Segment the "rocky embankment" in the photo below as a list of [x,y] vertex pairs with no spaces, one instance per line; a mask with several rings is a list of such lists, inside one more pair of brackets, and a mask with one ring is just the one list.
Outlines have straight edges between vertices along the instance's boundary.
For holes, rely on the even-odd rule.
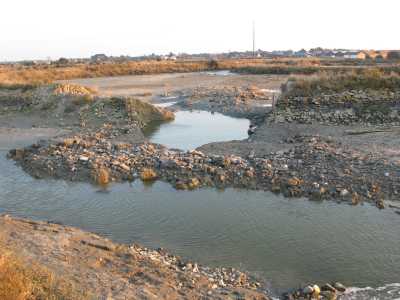
[[330,92],[320,93],[310,96],[284,95],[278,103],[277,108],[269,118],[269,121],[278,123],[287,122],[295,122],[303,124],[311,124],[316,123],[332,125],[343,125],[362,124],[373,125],[396,126],[400,125],[400,91],[380,90],[347,90],[340,92]]
[[10,151],[9,156],[14,159],[29,173],[38,178],[53,177],[76,181],[86,181],[99,182],[100,173],[107,174],[107,181],[135,180],[140,178],[144,181],[164,180],[170,183],[178,189],[194,189],[202,187],[215,187],[220,188],[233,187],[271,191],[289,197],[306,197],[312,200],[333,200],[356,205],[363,202],[370,202],[381,208],[385,208],[385,200],[398,200],[400,189],[400,167],[397,163],[388,161],[383,157],[368,155],[329,139],[319,137],[297,136],[285,142],[293,143],[293,147],[285,151],[269,153],[256,157],[250,154],[247,158],[230,155],[208,155],[198,151],[188,151],[170,150],[160,145],[150,144],[111,143],[108,137],[111,128],[106,128],[101,132],[77,135],[69,138],[39,143],[24,149],[17,149]]
[[1,242],[27,263],[38,264],[47,268],[58,277],[73,284],[77,290],[82,290],[89,295],[88,299],[249,299],[268,300],[267,292],[262,288],[261,284],[253,279],[247,274],[232,268],[209,268],[190,261],[184,260],[167,252],[163,249],[149,249],[136,244],[128,245],[117,244],[99,236],[78,229],[57,224],[12,218],[7,216],[0,216],[0,232]]

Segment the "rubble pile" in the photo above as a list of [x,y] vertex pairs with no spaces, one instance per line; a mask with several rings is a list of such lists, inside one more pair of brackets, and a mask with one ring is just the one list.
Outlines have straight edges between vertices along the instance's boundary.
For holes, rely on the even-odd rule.
[[294,138],[294,147],[289,150],[267,154],[262,157],[255,157],[251,155],[247,157],[208,155],[196,150],[186,152],[178,150],[170,150],[160,145],[148,143],[139,144],[113,143],[104,134],[96,133],[95,134],[79,135],[63,140],[39,143],[25,149],[11,150],[9,156],[19,162],[28,173],[40,178],[51,176],[76,181],[89,181],[96,182],[96,174],[103,169],[108,170],[111,180],[117,181],[141,179],[145,181],[152,181],[158,179],[168,182],[178,189],[190,190],[205,187],[225,188],[230,187],[264,190],[280,193],[287,197],[306,197],[312,200],[334,200],[355,205],[365,201],[374,203],[379,208],[385,208],[385,201],[398,199],[400,188],[400,165],[373,155],[366,155],[327,139],[316,137],[298,136]]
[[306,124],[317,123],[339,125],[364,124],[381,125],[379,124],[400,125],[400,91],[381,90],[377,91],[369,90],[350,90],[345,92],[326,94],[322,93],[308,97],[298,96],[283,96],[277,104],[277,108],[271,116],[271,121],[276,123],[287,122],[296,122]]
[[133,244],[128,248],[132,254],[148,259],[152,261],[172,268],[179,272],[183,272],[192,276],[196,277],[196,275],[201,276],[205,276],[208,280],[210,289],[223,291],[224,289],[241,287],[240,288],[252,289],[256,290],[261,288],[261,283],[256,280],[248,274],[234,268],[227,268],[223,267],[217,268],[212,268],[205,266],[203,266],[195,262],[189,260],[185,260],[169,253],[164,248],[152,249],[146,248],[137,244]]

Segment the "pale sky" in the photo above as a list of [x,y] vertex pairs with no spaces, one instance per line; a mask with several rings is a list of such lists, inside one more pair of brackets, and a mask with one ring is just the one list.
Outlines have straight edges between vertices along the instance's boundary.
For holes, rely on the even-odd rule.
[[155,53],[182,52],[192,53],[209,52],[214,53],[238,50],[252,50],[252,20],[256,22],[256,47],[265,50],[295,49],[316,47],[364,49],[400,49],[400,39],[398,30],[400,29],[400,0],[273,0],[168,0],[0,0],[0,61],[11,60],[69,57],[87,57],[97,53],[104,53],[108,55],[139,55]]

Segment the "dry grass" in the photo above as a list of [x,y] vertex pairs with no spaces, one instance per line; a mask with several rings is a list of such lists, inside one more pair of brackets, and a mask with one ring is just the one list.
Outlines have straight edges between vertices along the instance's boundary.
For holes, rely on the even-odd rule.
[[140,173],[140,177],[142,181],[153,181],[157,179],[157,173],[152,169],[148,168],[144,168]]
[[281,88],[286,96],[310,96],[322,93],[337,92],[341,92],[351,90],[386,90],[395,91],[400,89],[400,75],[396,73],[392,73],[388,74],[384,71],[378,68],[370,68],[368,69],[353,71],[341,74],[320,73],[320,74],[309,77],[293,78],[290,84],[290,89],[286,84]]
[[78,64],[66,66],[50,65],[26,66],[0,66],[0,88],[15,89],[30,89],[38,85],[50,83],[59,80],[65,80],[79,78],[132,75],[153,74],[181,72],[194,72],[212,70],[231,70],[237,72],[256,74],[299,74],[308,75],[315,74],[319,75],[323,74],[338,75],[348,74],[350,72],[359,74],[371,69],[377,70],[386,75],[395,74],[400,75],[400,64],[394,62],[382,64],[367,60],[366,61],[354,60],[332,59],[300,58],[283,58],[281,59],[235,59],[188,61],[153,61],[119,62],[96,64]]
[[86,78],[112,76],[135,75],[183,72],[194,72],[210,70],[235,69],[248,66],[253,66],[269,64],[269,60],[261,59],[226,59],[228,60],[194,61],[148,61],[115,63],[93,64],[78,64],[70,66],[50,66],[46,65],[40,66],[22,66],[14,67],[6,66],[0,67],[0,88],[17,88],[23,86],[31,86],[53,82],[59,80],[65,80],[77,78]]
[[97,172],[96,175],[95,174],[97,184],[98,184],[101,186],[106,186],[109,184],[110,180],[110,176],[109,172],[106,168],[102,167],[95,172]]
[[39,300],[46,299],[51,300],[72,299],[89,299],[89,296],[82,292],[78,292],[72,283],[60,280],[51,272],[41,266],[32,264],[28,264],[8,250],[1,247],[0,262],[0,300]]

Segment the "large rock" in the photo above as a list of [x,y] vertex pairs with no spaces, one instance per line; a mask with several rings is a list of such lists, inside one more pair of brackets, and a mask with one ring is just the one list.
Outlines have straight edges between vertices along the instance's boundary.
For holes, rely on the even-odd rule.
[[165,109],[159,108],[151,104],[137,99],[130,98],[125,100],[125,108],[129,117],[134,120],[139,122],[145,124],[155,121],[169,121],[175,119],[174,113]]

